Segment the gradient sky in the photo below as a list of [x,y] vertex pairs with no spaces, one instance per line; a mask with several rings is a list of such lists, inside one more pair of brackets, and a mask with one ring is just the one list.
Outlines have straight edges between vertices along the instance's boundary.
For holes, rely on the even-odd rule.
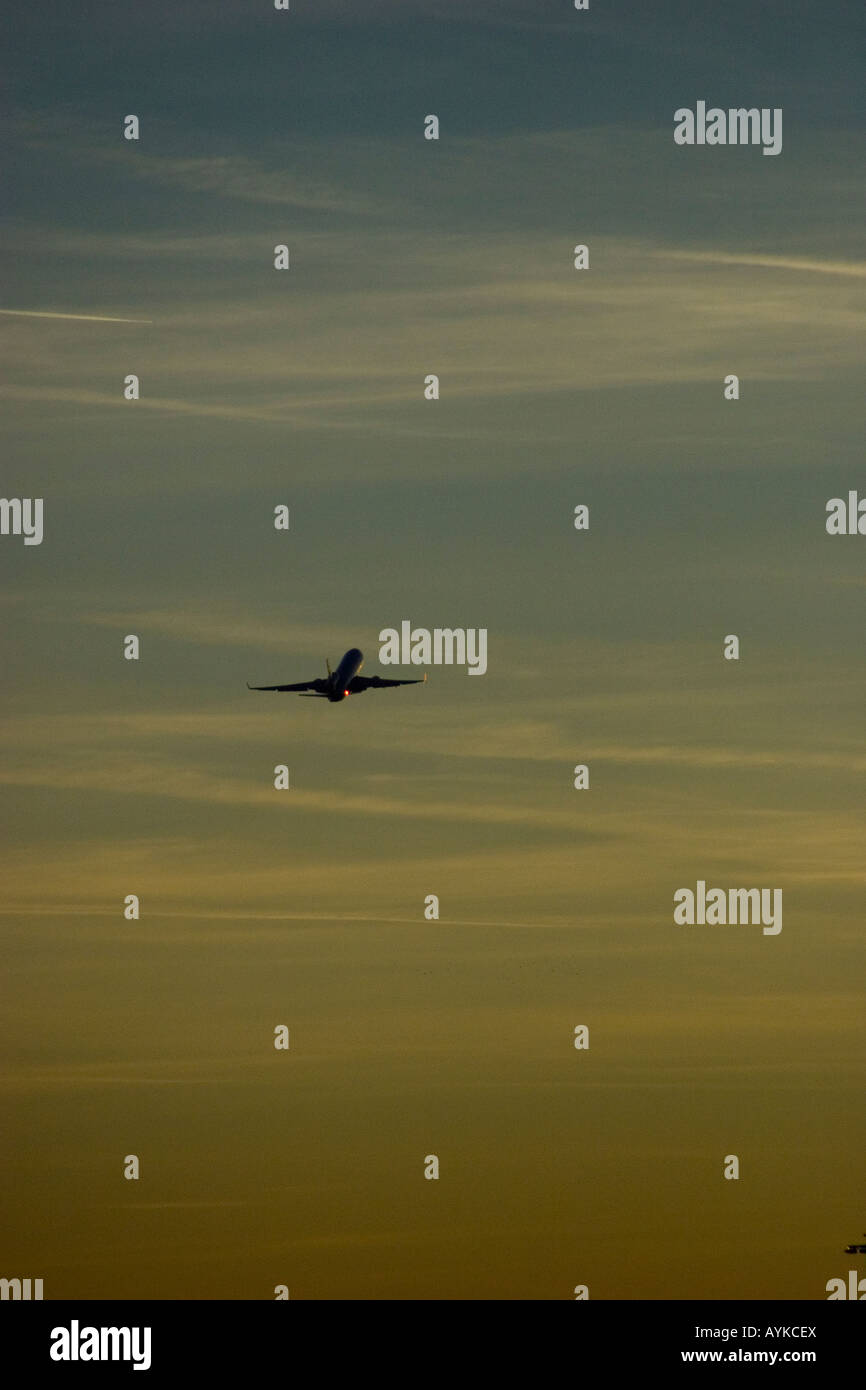
[[[295,1299],[557,1299],[588,1283],[592,1299],[822,1298],[863,1228],[863,828],[866,539],[826,536],[826,500],[866,486],[862,462],[864,322],[862,5],[593,2],[585,14],[561,0],[360,3],[293,0],[289,14],[238,0],[8,6],[3,309],[4,495],[45,498],[44,544],[0,537],[4,656],[2,926],[7,974],[3,1276],[43,1277],[46,1298],[268,1298],[284,1282]],[[488,629],[488,674],[431,667],[427,686],[367,695],[333,708],[244,686],[312,678],[356,644],[376,673],[379,630],[401,623]],[[696,103],[784,108],[784,151],[674,146],[673,112]],[[673,892],[702,878],[712,885],[782,887],[784,930],[673,926]],[[123,896],[141,895],[141,921],[123,921]],[[124,1154],[141,1156],[141,1181],[123,1181]],[[143,399],[124,402],[123,376],[139,374]],[[590,764],[591,790],[572,790],[575,763]],[[725,634],[740,635],[740,662],[721,659]],[[274,764],[290,765],[292,790],[273,790]],[[122,638],[140,635],[141,661],[123,661]],[[292,1029],[288,1055],[271,1046],[276,1023]],[[590,245],[591,270],[574,272],[575,243]],[[291,507],[291,532],[273,531],[276,504]],[[439,1154],[441,1181],[423,1181],[425,1154]],[[428,111],[442,121],[438,144],[421,138]],[[139,143],[121,138],[127,112],[141,118]],[[273,245],[286,242],[292,270],[273,270]],[[426,894],[441,896],[441,921],[423,920]],[[589,1052],[571,1047],[575,1024],[590,1025]],[[740,1181],[722,1179],[727,1153],[740,1155]],[[729,372],[741,376],[741,400],[722,399]],[[572,529],[579,502],[590,506],[590,532]],[[441,376],[440,401],[421,395],[429,372]]]

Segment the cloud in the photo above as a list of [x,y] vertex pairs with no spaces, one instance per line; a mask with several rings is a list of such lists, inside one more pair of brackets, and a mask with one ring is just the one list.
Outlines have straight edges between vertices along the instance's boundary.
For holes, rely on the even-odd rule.
[[[295,402],[278,406],[227,404],[166,398],[149,395],[145,392],[136,403],[136,409],[146,412],[199,418],[275,423],[290,418],[294,411],[303,411],[305,406],[311,409],[318,403],[314,400]],[[101,412],[108,408],[128,408],[128,404],[121,394],[55,386],[39,386],[7,384],[0,386],[0,399],[15,400],[23,403],[50,402],[65,406],[89,406]],[[78,317],[65,315],[57,317]]]
[[746,253],[729,253],[718,251],[670,250],[656,250],[653,255],[661,259],[711,264],[764,268],[859,278],[866,278],[866,262],[846,262],[787,256]]
[[[263,622],[247,612],[226,608],[216,613],[212,605],[188,605],[171,610],[148,609],[131,612],[93,611],[83,613],[78,620],[88,625],[127,630],[132,620],[140,631],[156,633],[187,643],[248,648],[271,649],[280,653],[281,661],[287,661],[292,650],[323,652],[319,665],[324,674],[325,657],[332,654],[339,657],[355,640],[348,624],[339,626],[309,622],[301,623],[284,620]],[[43,615],[50,620],[50,612]],[[308,678],[300,674],[298,680]]]
[[[199,157],[149,153],[135,142],[106,140],[104,123],[85,118],[71,110],[63,119],[65,138],[63,152],[63,162],[95,167],[109,165],[119,175],[193,193],[205,193],[230,201],[295,209],[302,212],[367,215],[379,206],[364,189],[351,190],[298,167],[299,152],[309,149],[309,142],[296,150],[291,170],[277,154],[277,141],[272,161],[240,152]],[[56,150],[58,116],[46,120],[38,113],[20,111],[8,120],[7,136],[27,147],[51,152]],[[148,120],[148,135],[153,147],[166,149],[175,135],[171,123],[155,118]]]
[[0,309],[0,314],[11,316],[45,319],[64,319],[91,322],[104,322],[132,324],[151,324],[152,320],[68,313],[28,310]]
[[126,266],[132,261],[140,258],[205,262],[216,260],[251,262],[265,245],[271,246],[273,241],[256,232],[210,233],[206,232],[163,231],[157,228],[141,232],[118,231],[114,233],[61,229],[40,225],[17,225],[11,222],[6,232],[6,247],[22,252],[97,260],[114,259]]
[[376,205],[369,196],[287,171],[284,166],[270,165],[244,155],[224,155],[205,158],[177,158],[136,154],[133,162],[125,151],[92,148],[87,157],[121,165],[136,177],[193,192],[203,192],[241,201],[327,213],[366,214],[376,209]]
[[[661,274],[655,247],[596,247],[594,270],[585,276],[569,271],[565,244],[537,249],[537,277],[491,277],[491,265],[478,263],[474,283],[464,256],[438,267],[436,286],[369,291],[326,289],[292,299],[293,335],[285,339],[285,300],[281,294],[206,302],[185,310],[156,302],[149,306],[160,329],[160,352],[149,379],[144,372],[138,415],[300,426],[322,433],[359,430],[428,438],[438,435],[513,439],[521,427],[514,419],[516,402],[556,400],[556,410],[574,408],[572,403],[592,390],[712,384],[720,390],[725,368],[735,361],[741,378],[754,382],[833,378],[857,365],[861,350],[862,310],[849,291],[859,276],[839,272],[780,279],[776,267],[752,268],[762,279],[738,291],[731,283],[731,266],[707,264],[664,252],[677,268]],[[17,362],[1,389],[7,401],[88,408],[94,417],[109,408],[129,410],[120,389],[110,340],[90,344],[86,378],[58,320],[51,336],[30,318],[32,336],[16,340]],[[424,377],[435,369],[440,377],[441,401],[434,406],[423,399]],[[425,324],[423,351],[406,325]],[[221,339],[230,327],[233,349],[227,353]],[[332,334],[335,315],[342,325],[337,345]],[[706,322],[713,322],[712,342],[707,341]]]
[[[355,431],[411,437],[520,438],[519,404],[529,401],[564,422],[589,390],[720,384],[731,361],[749,382],[825,379],[859,368],[863,307],[853,293],[866,272],[857,262],[668,248],[649,238],[594,238],[589,272],[572,270],[570,238],[521,237],[508,233],[440,237],[427,231],[357,232],[349,268],[342,238],[321,230],[302,237],[303,258],[282,280],[269,266],[270,246],[251,236],[245,262],[234,235],[203,241],[202,251],[233,258],[216,294],[211,272],[202,270],[190,297],[167,297],[163,275],[149,282],[146,319],[159,325],[159,355],[141,367],[142,395],[133,408],[142,419],[167,417],[305,428],[322,434]],[[25,407],[85,408],[94,418],[110,408],[129,410],[117,383],[116,342],[110,334],[89,340],[86,374],[76,350],[80,315],[54,307],[16,312],[16,365],[6,373],[2,396]],[[138,322],[123,259],[100,260],[103,232],[93,240],[100,303],[120,301],[127,312],[117,326]],[[153,255],[190,255],[184,239],[157,233]],[[440,376],[442,400],[434,405],[423,399],[424,377],[433,370]],[[155,352],[149,336],[135,346],[137,357]],[[86,255],[86,239],[77,233],[75,256]]]
[[[575,760],[574,720],[589,703],[577,697],[561,708],[559,719],[502,718],[486,708],[479,713],[463,712],[461,729],[454,728],[451,713],[416,711],[410,727],[376,727],[365,734],[365,747],[371,752],[430,754],[499,764],[502,760],[570,766]],[[610,744],[584,738],[578,746],[582,762],[609,763],[635,769],[646,766],[737,771],[771,770],[840,772],[854,776],[866,772],[866,756],[858,746],[828,750],[801,747],[749,748],[727,744],[626,743]],[[53,717],[51,743],[62,746],[64,739],[124,743],[131,735],[147,739],[207,739],[237,743],[272,741],[274,718],[282,713],[281,703],[254,711],[158,712]],[[329,747],[354,745],[358,734],[354,726],[341,730],[326,725],[319,731],[307,725],[304,731],[305,744],[323,742]],[[35,742],[45,743],[46,720],[10,720],[9,733],[20,748],[28,725]],[[610,712],[617,700],[609,697],[600,703]],[[368,781],[381,780],[386,774],[373,774]],[[387,781],[402,780],[388,773]]]
[[89,754],[71,758],[65,767],[58,756],[49,765],[0,769],[0,785],[123,795],[201,801],[217,806],[279,809],[278,814],[305,815],[311,812],[333,816],[398,818],[557,828],[577,832],[573,811],[474,801],[439,801],[424,797],[406,798],[294,787],[280,795],[268,780],[257,782],[212,773],[163,758],[136,759],[128,754],[104,755],[95,767]]

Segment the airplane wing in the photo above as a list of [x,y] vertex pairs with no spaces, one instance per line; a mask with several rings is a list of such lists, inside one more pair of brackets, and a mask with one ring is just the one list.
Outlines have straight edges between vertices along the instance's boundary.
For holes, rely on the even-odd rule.
[[293,684],[283,684],[260,687],[253,687],[248,684],[247,688],[251,690],[264,691],[291,692],[313,691],[317,693],[326,693],[329,684],[324,679],[320,678],[311,681]]
[[351,694],[362,693],[369,689],[385,688],[415,683],[425,683],[427,679],[426,672],[423,678],[411,680],[395,680],[387,679],[376,676],[368,678],[356,676],[350,683],[348,688]]

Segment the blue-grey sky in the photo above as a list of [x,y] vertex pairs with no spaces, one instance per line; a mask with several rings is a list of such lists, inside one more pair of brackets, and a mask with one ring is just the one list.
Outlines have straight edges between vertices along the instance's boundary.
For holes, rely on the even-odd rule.
[[[861,6],[800,4],[474,3],[157,3],[19,5],[9,8],[3,297],[4,496],[45,498],[44,543],[1,537],[4,670],[4,927],[14,991],[9,1017],[9,1258],[56,1296],[268,1297],[279,1282],[301,1298],[567,1298],[579,1282],[601,1298],[822,1298],[862,1220],[862,834],[864,538],[826,535],[826,500],[863,489],[863,107]],[[488,674],[431,667],[427,686],[367,695],[336,706],[247,692],[245,685],[312,678],[356,644],[375,673],[383,627],[486,627]],[[673,891],[696,882],[784,889],[784,929],[674,927]],[[676,147],[673,111],[696,103],[783,108],[783,149]],[[139,1184],[121,1178],[127,1152],[143,1157]],[[141,894],[141,921],[123,921],[123,896]],[[141,636],[141,661],[122,660],[126,633]],[[293,1029],[285,1057],[270,1042],[279,1022]],[[275,764],[291,766],[291,791],[273,790]],[[439,1185],[422,1179],[428,1152],[442,1161]],[[741,1156],[740,1182],[721,1178],[729,1152]],[[741,637],[740,662],[721,657],[727,633]],[[591,1027],[588,1053],[570,1045],[577,1023]],[[291,507],[290,532],[272,528],[277,503]],[[590,765],[590,790],[573,790],[576,763]],[[141,400],[123,400],[126,374],[140,376]],[[441,896],[440,921],[423,920],[427,894]],[[422,138],[427,113],[440,116],[439,142]],[[590,269],[573,269],[575,244],[590,246]],[[127,113],[141,120],[139,141],[122,139]],[[590,506],[590,530],[572,527],[577,503]],[[274,271],[278,243],[290,246],[291,270]],[[441,399],[423,399],[427,374],[440,376]],[[740,376],[740,400],[723,399],[727,374]]]

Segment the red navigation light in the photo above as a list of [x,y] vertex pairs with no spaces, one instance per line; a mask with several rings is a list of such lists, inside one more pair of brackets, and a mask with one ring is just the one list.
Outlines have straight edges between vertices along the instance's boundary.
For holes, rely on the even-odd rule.
[[343,693],[345,697],[349,697],[350,691],[347,689],[345,689]]

